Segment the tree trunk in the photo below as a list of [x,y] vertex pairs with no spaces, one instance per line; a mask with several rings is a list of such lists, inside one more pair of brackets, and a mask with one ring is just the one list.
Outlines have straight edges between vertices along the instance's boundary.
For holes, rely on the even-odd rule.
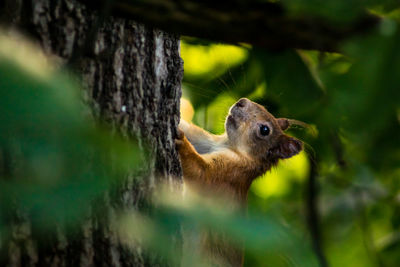
[[[94,116],[110,125],[113,130],[120,132],[126,137],[141,140],[141,148],[147,147],[150,154],[145,154],[147,166],[141,168],[140,175],[127,175],[119,186],[118,195],[108,193],[96,204],[79,230],[70,235],[61,230],[51,236],[41,237],[32,229],[28,217],[19,215],[13,227],[12,238],[5,244],[0,244],[3,259],[0,265],[20,266],[159,266],[163,261],[158,255],[146,253],[140,244],[129,249],[122,244],[112,226],[117,208],[132,210],[138,209],[145,204],[156,183],[161,180],[173,183],[181,181],[181,172],[179,160],[175,149],[174,138],[179,120],[179,101],[181,93],[180,87],[183,71],[183,65],[179,53],[179,37],[127,20],[107,16],[107,7],[94,12],[75,0],[6,0],[0,7],[0,14],[3,21],[12,25],[34,37],[40,44],[46,53],[58,56],[64,63],[72,65],[83,80],[84,100],[92,106]],[[102,216],[97,216],[96,209],[101,210]]]

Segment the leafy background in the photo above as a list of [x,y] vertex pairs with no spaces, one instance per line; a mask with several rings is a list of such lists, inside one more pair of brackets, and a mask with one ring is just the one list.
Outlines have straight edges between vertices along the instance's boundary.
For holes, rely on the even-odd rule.
[[[181,48],[185,72],[183,87],[182,116],[214,133],[222,133],[224,119],[230,106],[240,97],[247,97],[263,105],[276,116],[297,119],[312,124],[314,132],[294,128],[289,133],[304,140],[306,151],[295,157],[281,162],[279,166],[254,182],[249,195],[248,216],[242,217],[224,213],[223,207],[208,207],[195,201],[190,205],[178,205],[181,201],[165,196],[151,216],[135,213],[121,215],[120,224],[122,234],[145,240],[149,248],[163,254],[174,263],[176,251],[168,245],[168,235],[175,231],[177,224],[185,224],[195,228],[204,225],[216,228],[223,227],[233,238],[246,243],[246,266],[318,266],[318,260],[313,250],[307,208],[308,184],[313,173],[313,166],[317,165],[317,177],[320,246],[330,266],[397,266],[400,261],[400,32],[399,24],[400,10],[397,1],[308,1],[282,0],[293,16],[320,16],[342,25],[352,23],[359,13],[367,10],[382,17],[382,21],[370,32],[343,42],[337,53],[297,50],[269,51],[246,44],[230,45],[214,43],[192,37],[183,37]],[[108,190],[123,173],[137,166],[140,157],[135,146],[96,128],[91,120],[80,115],[86,111],[80,99],[78,86],[68,72],[48,64],[46,59],[33,57],[39,52],[33,48],[12,42],[10,36],[2,34],[0,45],[0,140],[3,155],[0,177],[0,238],[5,239],[10,232],[9,223],[15,219],[10,215],[15,207],[24,207],[24,212],[34,218],[33,226],[47,232],[54,223],[67,220],[71,225],[80,220],[89,207],[90,200]],[[5,162],[6,158],[14,158],[13,162]]]
[[[317,132],[316,136],[300,129],[294,129],[290,132],[306,142],[305,150],[318,164],[318,208],[321,219],[321,238],[327,260],[332,266],[396,266],[400,259],[399,227],[400,135],[400,75],[398,11],[383,5],[375,6],[369,11],[381,14],[383,19],[379,26],[368,34],[351,39],[342,44],[339,53],[295,50],[283,51],[267,51],[244,44],[236,46],[202,42],[189,37],[182,40],[182,56],[185,62],[184,97],[191,103],[183,102],[183,116],[211,132],[222,133],[224,119],[230,106],[241,97],[247,97],[263,105],[277,117],[295,118],[313,125]],[[282,162],[275,168],[253,183],[249,198],[249,210],[276,218],[284,225],[289,225],[292,230],[301,236],[309,238],[306,214],[307,179],[310,173],[310,158],[304,153]],[[300,6],[300,1],[288,1],[294,12],[316,12],[323,16],[329,7],[325,2],[313,7],[314,0]],[[349,9],[349,3],[329,1],[337,9],[345,8],[345,16],[336,16],[334,11],[328,10],[327,18],[344,23],[359,11]],[[246,266],[262,266],[270,261],[268,255],[247,253]],[[192,118],[190,103],[195,111]],[[281,262],[284,266],[292,264]]]

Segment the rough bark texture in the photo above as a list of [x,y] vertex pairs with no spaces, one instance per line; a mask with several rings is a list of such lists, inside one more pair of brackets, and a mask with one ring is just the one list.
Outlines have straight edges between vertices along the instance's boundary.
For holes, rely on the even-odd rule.
[[[59,56],[63,62],[72,64],[81,75],[84,86],[84,98],[93,108],[95,117],[107,122],[116,131],[121,132],[129,138],[139,138],[142,147],[147,146],[150,154],[146,154],[148,165],[143,167],[139,175],[127,175],[116,194],[109,193],[96,203],[79,230],[67,235],[63,228],[45,239],[37,235],[25,215],[15,214],[12,237],[7,244],[0,244],[1,256],[3,260],[0,265],[19,266],[159,266],[160,259],[155,255],[146,254],[140,244],[130,250],[121,244],[112,226],[117,208],[133,210],[143,206],[157,181],[164,180],[169,182],[180,181],[181,173],[179,161],[175,149],[174,138],[179,120],[179,111],[180,87],[183,70],[182,62],[179,53],[179,41],[178,37],[128,20],[107,16],[106,12],[92,11],[74,0],[7,0],[0,5],[0,14],[3,21],[26,32],[41,44],[46,53]],[[101,216],[97,216],[96,209],[101,210]],[[99,18],[99,14],[106,15]]]

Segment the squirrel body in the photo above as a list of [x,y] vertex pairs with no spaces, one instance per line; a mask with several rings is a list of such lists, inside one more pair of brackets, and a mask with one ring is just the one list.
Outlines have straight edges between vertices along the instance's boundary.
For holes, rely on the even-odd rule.
[[246,203],[248,190],[253,180],[267,171],[281,159],[289,158],[302,150],[302,142],[283,133],[289,126],[289,120],[282,118],[277,119],[262,106],[245,98],[242,98],[231,107],[225,122],[225,133],[221,135],[214,135],[195,125],[182,120],[179,125],[178,137],[176,141],[181,161],[185,183],[192,184],[204,189],[214,191],[223,191],[241,203]]
[[[224,207],[234,209],[240,208],[246,205],[248,191],[253,180],[264,173],[278,163],[279,159],[284,159],[294,156],[302,150],[302,142],[287,135],[283,131],[290,127],[290,120],[282,118],[276,118],[262,106],[245,98],[241,98],[230,109],[225,122],[225,133],[221,135],[214,135],[197,126],[182,120],[179,125],[178,135],[176,142],[181,162],[185,186],[189,187],[203,195],[221,196],[225,197]],[[242,266],[241,250],[232,246],[222,236],[206,233],[204,239],[206,254],[213,258],[220,258],[229,266]]]

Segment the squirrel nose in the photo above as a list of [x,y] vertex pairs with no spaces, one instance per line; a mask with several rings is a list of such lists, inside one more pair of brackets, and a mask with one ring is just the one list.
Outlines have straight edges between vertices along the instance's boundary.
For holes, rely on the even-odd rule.
[[245,107],[247,100],[246,98],[241,98],[236,104],[236,106],[241,108]]

